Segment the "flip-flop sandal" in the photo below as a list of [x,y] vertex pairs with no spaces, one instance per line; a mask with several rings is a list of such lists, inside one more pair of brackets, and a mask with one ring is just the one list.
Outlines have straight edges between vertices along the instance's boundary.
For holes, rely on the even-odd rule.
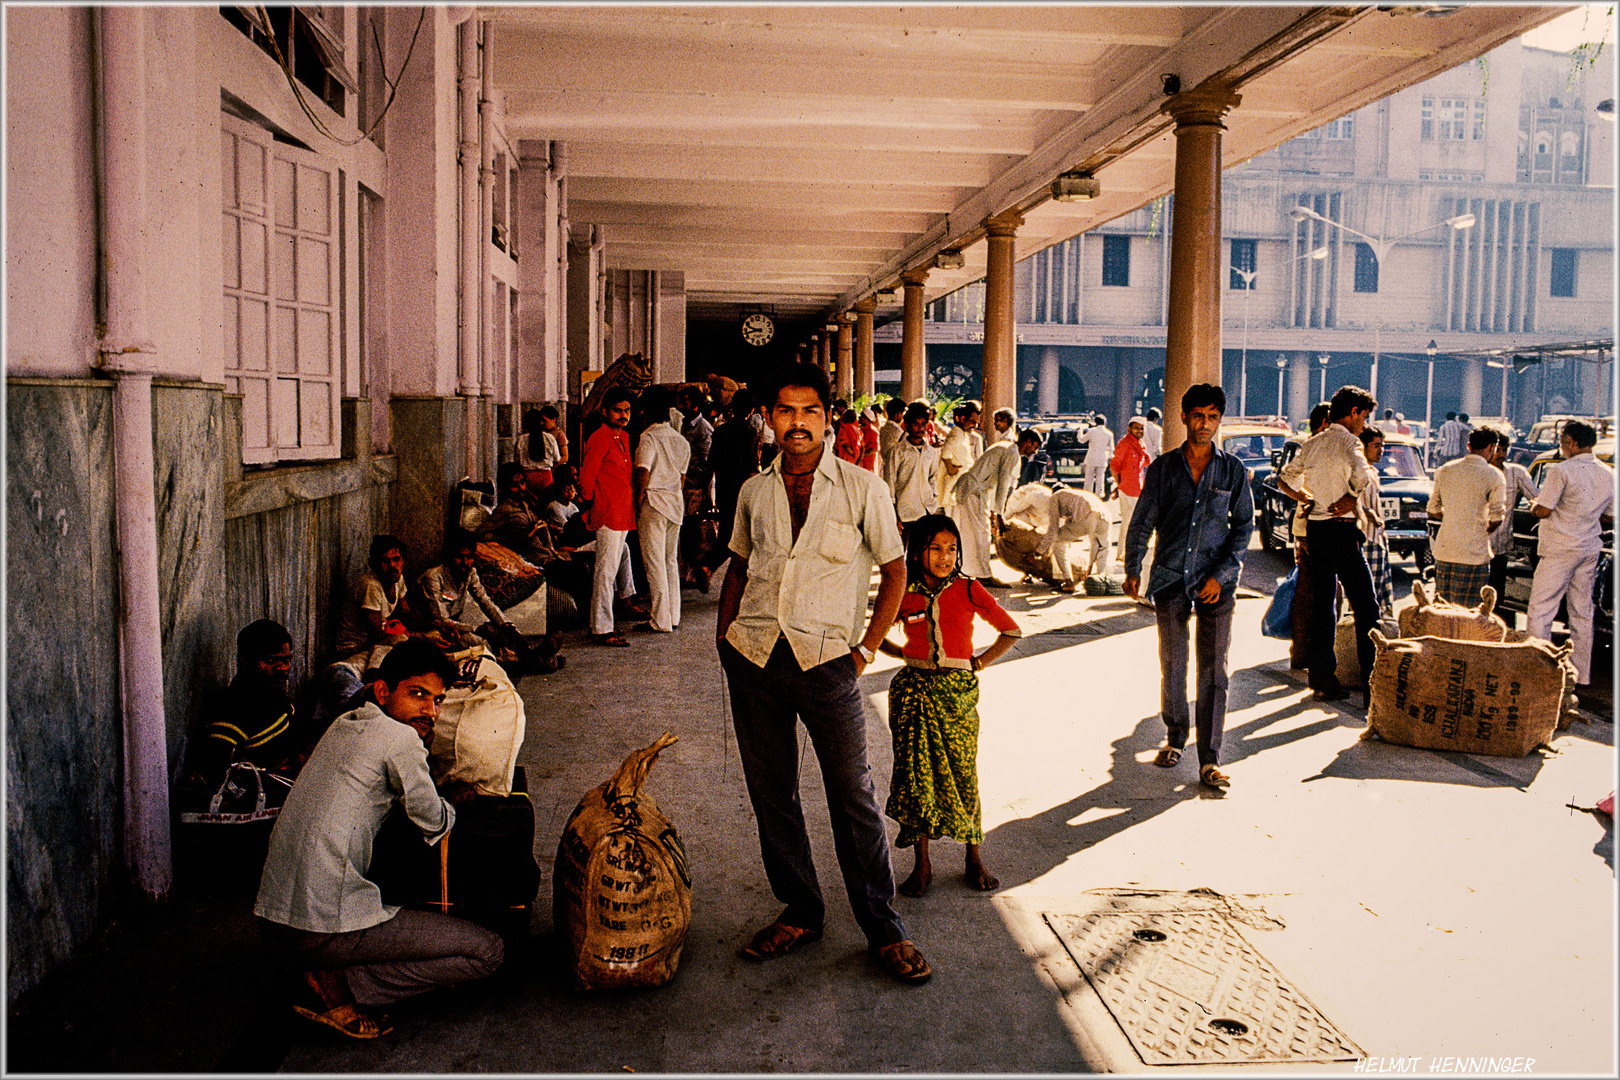
[[778,921],[760,930],[748,945],[740,948],[740,955],[751,960],[765,961],[786,955],[801,945],[820,940],[823,935],[823,931],[797,927]]
[[1154,766],[1165,768],[1170,768],[1175,766],[1179,761],[1182,754],[1182,750],[1167,746],[1161,748],[1153,761]]
[[[873,953],[885,971],[898,981],[910,984],[920,984],[928,981],[932,975],[931,967],[911,941],[907,939],[877,948]],[[903,968],[902,948],[910,945],[920,963],[920,967]]]
[[1230,787],[1230,780],[1225,774],[1221,773],[1215,765],[1209,764],[1202,767],[1200,771],[1200,782],[1212,788],[1224,790]]
[[630,643],[623,637],[617,634],[606,634],[604,635],[593,635],[592,639],[595,644],[612,647],[629,647]]
[[372,1039],[388,1034],[393,1030],[391,1023],[385,1015],[361,1013],[354,1005],[344,1004],[325,1012],[319,1012],[295,1004],[292,1009],[299,1016],[332,1029],[348,1037],[356,1039]]

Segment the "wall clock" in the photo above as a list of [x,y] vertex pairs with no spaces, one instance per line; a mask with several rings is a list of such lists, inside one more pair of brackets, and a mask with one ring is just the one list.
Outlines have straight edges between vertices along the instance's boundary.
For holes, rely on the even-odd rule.
[[755,346],[762,346],[768,343],[774,335],[774,323],[770,316],[760,312],[756,312],[745,317],[741,324],[741,333],[744,340],[748,343]]

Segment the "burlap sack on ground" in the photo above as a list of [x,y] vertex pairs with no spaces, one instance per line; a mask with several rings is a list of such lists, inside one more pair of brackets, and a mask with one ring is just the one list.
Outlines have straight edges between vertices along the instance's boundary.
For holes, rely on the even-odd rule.
[[[1557,727],[1560,731],[1569,728],[1575,721],[1585,721],[1579,710],[1579,702],[1574,689],[1577,679],[1577,673],[1570,652],[1565,652],[1562,659],[1562,665],[1565,671],[1565,693]],[[1534,640],[1545,640],[1532,638],[1528,631],[1509,627],[1505,640],[1510,643],[1521,643]]]
[[[1345,613],[1337,624],[1335,640],[1336,676],[1343,685],[1351,687],[1365,685],[1367,681],[1361,671],[1359,657],[1355,645],[1355,624],[1353,614]],[[1387,637],[1396,637],[1396,627],[1388,620],[1379,620],[1378,629]]]
[[1507,626],[1502,618],[1492,613],[1497,598],[1495,590],[1488,585],[1481,589],[1482,602],[1475,608],[1458,605],[1432,594],[1422,581],[1414,581],[1412,593],[1417,605],[1401,609],[1398,614],[1400,636],[1408,638],[1430,636],[1459,640],[1498,642],[1506,640]]
[[1017,571],[1049,583],[1056,581],[1051,555],[1037,555],[1036,550],[1042,540],[1042,534],[1022,520],[1008,519],[1005,523],[1006,527],[996,539],[996,553],[1004,564]]
[[1372,633],[1377,652],[1372,679],[1366,738],[1375,735],[1400,745],[1503,756],[1523,756],[1548,740],[1557,727],[1566,689],[1565,661],[1571,649],[1533,640],[1517,643],[1459,641],[1436,637],[1389,639],[1376,630]]
[[680,834],[640,789],[658,753],[678,739],[668,730],[656,742],[629,755],[611,779],[585,795],[569,819],[558,846],[553,879],[554,924],[578,985],[589,990],[666,984],[676,971],[691,916],[691,884]]
[[479,794],[502,797],[512,794],[512,778],[527,726],[523,702],[504,669],[481,647],[450,655],[471,674],[470,685],[459,683],[449,689],[435,724],[429,757],[432,776],[437,785],[459,780],[472,785]]

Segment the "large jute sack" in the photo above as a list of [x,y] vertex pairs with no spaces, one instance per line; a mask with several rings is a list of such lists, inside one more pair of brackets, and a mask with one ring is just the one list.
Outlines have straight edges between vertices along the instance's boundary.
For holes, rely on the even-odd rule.
[[1473,608],[1456,604],[1432,594],[1422,581],[1415,581],[1411,590],[1417,606],[1403,608],[1398,614],[1400,637],[1434,636],[1456,640],[1499,642],[1507,640],[1507,626],[1502,618],[1492,613],[1497,597],[1494,588],[1486,586],[1481,589],[1481,603]]
[[473,786],[479,794],[502,797],[512,794],[512,779],[527,722],[523,703],[506,672],[484,648],[480,647],[451,655],[462,667],[464,677],[448,690],[435,725],[429,753],[430,770],[436,785],[460,780]]
[[1571,649],[1532,639],[1520,643],[1463,641],[1434,637],[1389,639],[1375,629],[1371,634],[1377,650],[1365,738],[1376,735],[1390,742],[1416,747],[1503,756],[1523,756],[1547,741],[1558,725],[1566,689],[1565,660]]
[[[1562,659],[1562,665],[1565,671],[1565,693],[1559,720],[1557,727],[1561,730],[1568,728],[1575,722],[1586,720],[1580,713],[1578,698],[1574,690],[1578,676],[1571,655],[1566,653]],[[1509,627],[1505,640],[1510,643],[1519,643],[1536,640],[1545,642],[1545,639],[1533,639],[1528,631]]]
[[1056,581],[1051,554],[1037,555],[1036,550],[1042,538],[1042,533],[1033,528],[1024,521],[1016,519],[1006,519],[1004,528],[996,539],[996,552],[1001,561],[1012,569],[1050,583]]
[[586,794],[568,820],[558,846],[553,883],[554,924],[578,985],[586,990],[663,985],[675,974],[691,917],[691,884],[682,842],[676,829],[641,790],[647,773],[660,752],[678,739],[667,730],[655,743],[628,756],[611,779]]
[[[1359,686],[1367,684],[1362,672],[1355,640],[1355,624],[1353,614],[1347,613],[1341,617],[1336,627],[1335,643],[1336,677],[1344,686]],[[1395,626],[1387,620],[1380,619],[1378,629],[1387,637],[1397,637]]]

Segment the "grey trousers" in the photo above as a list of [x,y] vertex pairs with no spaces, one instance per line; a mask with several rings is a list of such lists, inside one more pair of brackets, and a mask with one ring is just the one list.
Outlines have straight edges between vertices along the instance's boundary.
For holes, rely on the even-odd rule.
[[1161,668],[1161,711],[1170,745],[1179,749],[1185,746],[1189,732],[1189,711],[1187,687],[1189,643],[1188,622],[1195,613],[1197,621],[1195,637],[1197,674],[1196,705],[1197,750],[1200,766],[1218,764],[1224,724],[1228,684],[1227,662],[1236,589],[1224,591],[1222,599],[1214,604],[1197,603],[1188,597],[1179,583],[1152,596],[1157,619]]
[[264,941],[300,970],[342,969],[355,1001],[362,1006],[384,1006],[434,989],[479,980],[496,972],[504,957],[502,937],[471,922],[441,913],[402,909],[393,918],[369,928],[343,933],[329,934],[304,931],[260,918],[259,923]]
[[879,948],[909,936],[892,904],[895,891],[886,832],[879,809],[866,753],[866,719],[852,659],[848,654],[803,672],[785,639],[780,639],[764,668],[758,667],[728,643],[720,645],[720,659],[728,680],[739,754],[757,822],[765,870],[774,895],[787,906],[781,920],[792,926],[821,931],[826,916],[799,796],[799,751],[797,723],[803,721],[821,768],[837,858],[855,917],[870,945]]

